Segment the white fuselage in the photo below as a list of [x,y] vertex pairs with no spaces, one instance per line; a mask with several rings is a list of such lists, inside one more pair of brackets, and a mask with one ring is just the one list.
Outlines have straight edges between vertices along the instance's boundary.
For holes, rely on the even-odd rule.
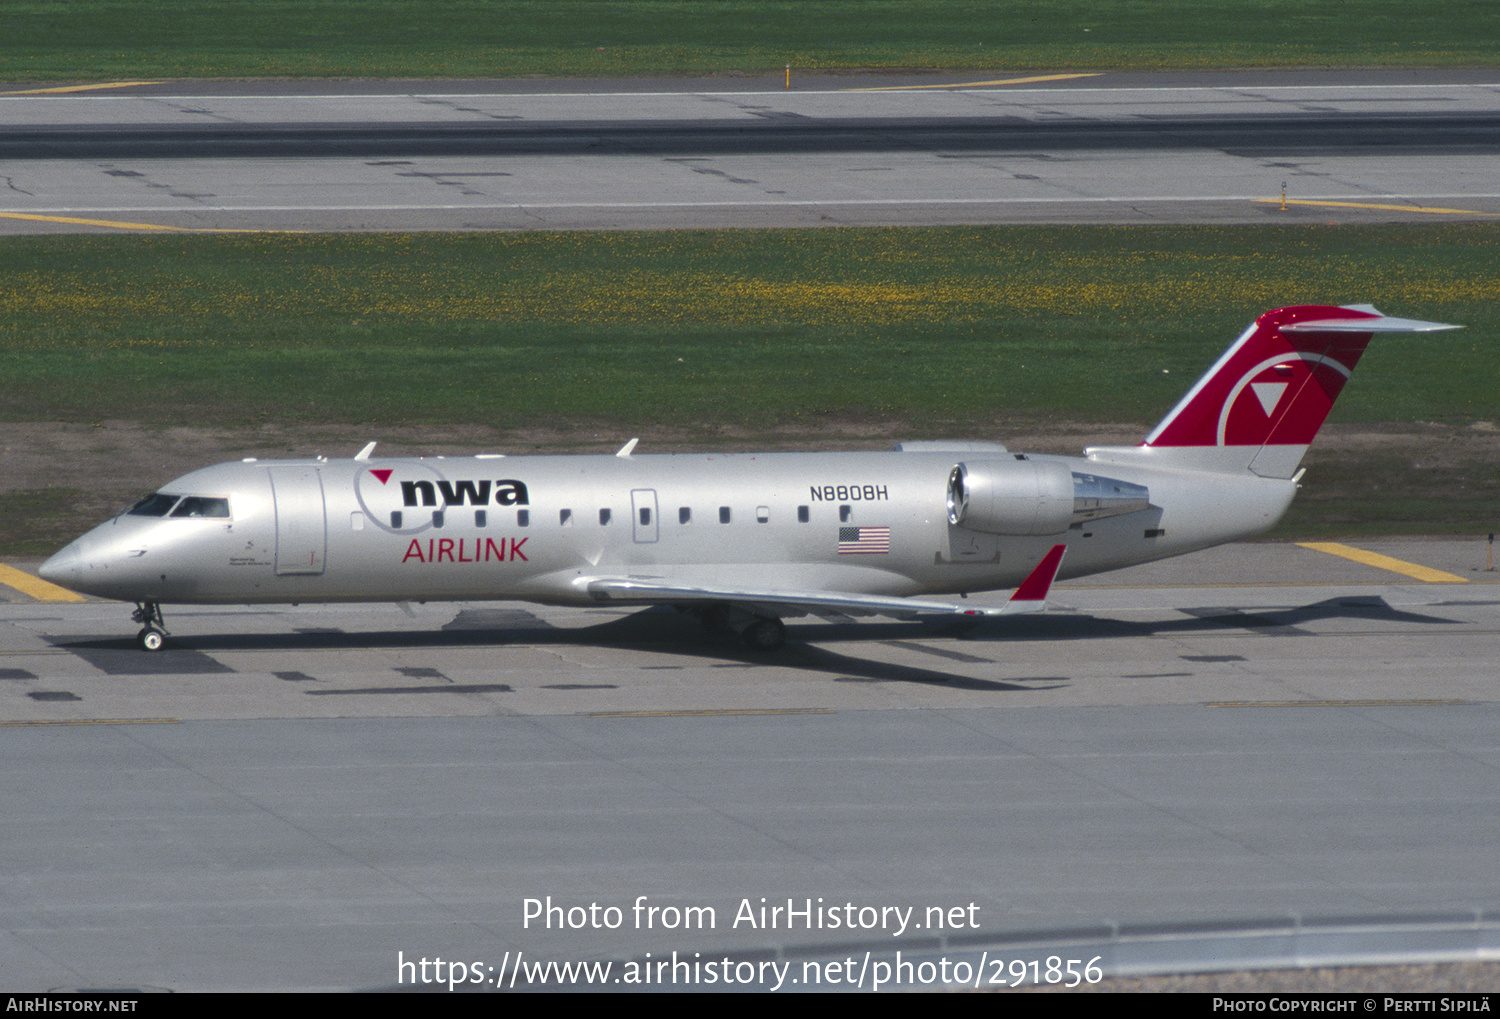
[[[1061,576],[1079,576],[1192,551],[1261,532],[1279,520],[1297,486],[1290,480],[1153,465],[1127,451],[1093,450],[1089,459],[1015,455],[997,447],[986,451],[635,455],[256,461],[223,464],[190,473],[159,489],[163,495],[228,500],[227,516],[163,515],[121,514],[73,542],[45,564],[44,575],[77,591],[145,604],[515,599],[564,604],[588,603],[588,583],[602,577],[708,589],[850,593],[895,596],[970,592],[1014,587],[1056,543],[1068,545]],[[1021,460],[1059,476],[1101,476],[1149,490],[1149,505],[1116,516],[1010,527],[1026,533],[998,533],[950,522],[949,481],[957,464],[1008,469]],[[1027,489],[1012,500],[1047,499]]]

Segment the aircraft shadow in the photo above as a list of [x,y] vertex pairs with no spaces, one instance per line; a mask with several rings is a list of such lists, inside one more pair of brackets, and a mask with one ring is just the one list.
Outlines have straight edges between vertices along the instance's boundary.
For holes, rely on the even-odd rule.
[[1248,630],[1274,635],[1297,636],[1312,635],[1303,625],[1333,619],[1355,619],[1392,624],[1463,625],[1463,621],[1393,608],[1379,596],[1349,596],[1329,599],[1309,605],[1245,610],[1234,607],[1209,606],[1174,609],[1184,618],[1140,621],[1121,620],[1078,613],[1055,612],[1007,619],[986,618],[958,639],[974,640],[1097,640],[1235,630]]
[[1182,618],[1138,622],[1070,613],[975,619],[936,617],[914,621],[841,622],[788,625],[788,646],[770,654],[748,651],[735,635],[708,633],[689,615],[661,605],[576,629],[554,627],[524,609],[465,609],[440,630],[350,631],[312,627],[288,633],[174,634],[166,650],[142,653],[131,639],[56,635],[50,642],[113,674],[207,673],[231,671],[212,657],[217,651],[319,651],[385,648],[438,650],[502,645],[575,646],[644,650],[730,666],[772,666],[833,675],[836,681],[909,683],[998,692],[1049,689],[1071,682],[1065,675],[990,680],[949,671],[898,664],[847,653],[848,645],[883,644],[977,665],[1000,664],[982,655],[930,647],[914,642],[945,637],[962,641],[977,653],[999,642],[1105,640],[1242,630],[1289,637],[1312,635],[1303,624],[1338,618],[1423,625],[1462,625],[1461,621],[1392,608],[1378,596],[1333,598],[1310,605],[1245,611],[1230,607],[1181,608]]

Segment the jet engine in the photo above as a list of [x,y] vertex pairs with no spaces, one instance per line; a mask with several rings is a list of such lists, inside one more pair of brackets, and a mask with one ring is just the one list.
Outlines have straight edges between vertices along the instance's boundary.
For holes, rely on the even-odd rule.
[[1139,511],[1149,507],[1149,491],[1145,486],[1071,471],[1065,463],[1018,458],[1014,460],[959,463],[951,470],[946,493],[949,523],[971,530],[1002,535],[1052,535],[1062,533],[1073,524]]

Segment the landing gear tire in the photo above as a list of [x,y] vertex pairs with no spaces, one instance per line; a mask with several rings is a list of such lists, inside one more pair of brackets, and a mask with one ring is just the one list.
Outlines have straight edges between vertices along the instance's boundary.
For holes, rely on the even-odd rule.
[[164,619],[158,602],[142,602],[132,614],[132,620],[145,625],[137,634],[137,644],[145,651],[158,651],[163,647],[166,635]]
[[752,651],[761,652],[770,652],[778,650],[785,644],[786,638],[785,626],[780,619],[768,618],[756,621],[745,628],[742,633],[743,640]]

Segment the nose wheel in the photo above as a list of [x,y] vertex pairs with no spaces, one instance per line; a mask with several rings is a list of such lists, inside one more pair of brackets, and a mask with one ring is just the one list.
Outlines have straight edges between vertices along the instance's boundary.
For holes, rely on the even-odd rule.
[[139,603],[132,615],[132,620],[144,625],[137,635],[137,642],[143,651],[158,651],[164,646],[166,635],[164,620],[159,603],[153,602]]

